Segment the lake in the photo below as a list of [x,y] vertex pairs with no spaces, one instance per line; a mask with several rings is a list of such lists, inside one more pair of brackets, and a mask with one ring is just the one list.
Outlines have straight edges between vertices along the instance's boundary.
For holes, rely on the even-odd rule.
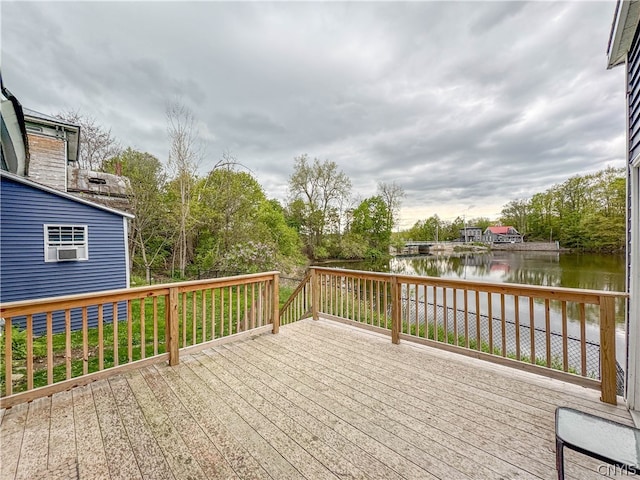
[[[408,257],[395,257],[386,262],[333,262],[325,266],[340,268],[412,275],[440,277],[502,283],[511,283],[625,292],[625,259],[623,255],[588,254],[551,252],[516,252],[496,251],[480,253],[465,253],[449,255],[424,255]],[[626,352],[625,318],[624,299],[617,301],[616,316],[617,327],[616,331],[617,357],[619,363],[624,369]],[[597,324],[597,312],[595,308],[587,312],[587,336],[595,342],[599,342],[599,328]],[[570,330],[578,330],[579,324],[569,312]],[[554,315],[552,329],[557,331],[560,327],[558,317]]]

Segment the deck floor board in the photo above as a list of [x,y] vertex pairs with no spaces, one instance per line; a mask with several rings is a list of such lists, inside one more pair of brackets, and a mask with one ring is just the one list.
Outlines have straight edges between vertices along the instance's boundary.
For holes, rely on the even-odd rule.
[[[392,346],[389,337],[327,320],[306,320],[281,327],[279,335],[264,334],[183,356],[175,368],[161,362],[0,412],[0,480],[24,478],[41,479],[233,479],[277,480],[282,479],[514,479],[545,480],[555,478],[554,410],[558,406],[570,406],[631,425],[631,417],[624,407],[602,404],[597,391],[404,341]],[[570,451],[565,456],[567,479],[602,479],[597,462]]]

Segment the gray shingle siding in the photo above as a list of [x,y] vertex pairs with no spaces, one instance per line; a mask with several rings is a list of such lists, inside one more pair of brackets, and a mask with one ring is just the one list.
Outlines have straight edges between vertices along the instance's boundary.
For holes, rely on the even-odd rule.
[[[5,302],[108,290],[126,287],[127,275],[125,230],[122,216],[66,198],[2,177],[0,187],[0,301]],[[45,262],[44,251],[44,224],[61,224],[88,225],[88,261]],[[44,317],[38,316],[34,318],[34,331],[43,332],[45,325]],[[55,316],[56,332],[64,326],[64,320]],[[74,327],[80,326],[79,315],[73,314]],[[95,314],[90,320],[95,323]]]

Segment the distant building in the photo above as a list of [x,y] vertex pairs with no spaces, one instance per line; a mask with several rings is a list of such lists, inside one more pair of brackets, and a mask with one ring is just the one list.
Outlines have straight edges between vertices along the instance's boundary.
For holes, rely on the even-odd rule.
[[460,234],[459,241],[462,242],[481,242],[483,233],[481,227],[466,227],[459,230]]
[[27,167],[24,175],[29,177],[32,181],[42,184],[63,192],[67,192],[67,164],[73,164],[77,161],[80,135],[80,127],[61,120],[23,107],[29,154],[27,161]]
[[519,243],[523,242],[523,237],[513,226],[489,226],[484,232],[482,236],[483,241],[489,243]]
[[78,168],[78,160],[80,143],[80,127],[60,119],[27,108],[23,108],[26,133],[29,152],[24,175],[36,182],[63,192],[67,192],[113,208],[126,210],[130,208],[127,195],[128,181],[126,177],[100,172],[96,172]]

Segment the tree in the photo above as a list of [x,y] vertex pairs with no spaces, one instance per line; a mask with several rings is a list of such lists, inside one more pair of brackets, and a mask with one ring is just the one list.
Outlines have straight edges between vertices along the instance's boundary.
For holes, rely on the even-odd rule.
[[97,171],[102,170],[105,161],[120,154],[121,148],[118,142],[111,134],[111,129],[106,129],[97,123],[94,118],[76,111],[66,111],[55,116],[60,119],[72,124],[80,126],[80,133],[78,163],[80,168]]
[[505,225],[510,226],[508,225],[514,226],[519,233],[523,235],[528,234],[529,230],[528,226],[529,222],[529,201],[526,199],[517,199],[511,201],[503,207],[501,214],[501,222]]
[[381,196],[375,196],[364,200],[360,204],[353,212],[353,219],[351,225],[351,232],[365,239],[368,245],[367,257],[379,258],[388,254],[391,235],[391,225],[389,222],[390,217],[387,205]]
[[254,272],[258,267],[272,269],[283,263],[286,256],[295,262],[300,256],[300,241],[295,229],[287,225],[282,208],[276,200],[267,200],[261,186],[252,175],[228,165],[224,168],[217,168],[198,181],[194,189],[193,215],[195,223],[194,239],[196,254],[195,261],[199,269],[247,273]]
[[202,153],[198,139],[194,115],[185,105],[178,103],[172,103],[167,106],[166,114],[167,122],[167,131],[170,143],[170,149],[168,165],[173,177],[172,185],[176,190],[177,207],[176,212],[179,228],[174,251],[174,258],[177,254],[180,277],[184,277],[189,255],[189,232],[191,216],[191,196],[196,177],[196,170],[202,158]]
[[[294,159],[294,170],[289,179],[290,204],[300,199],[304,205],[302,216],[301,232],[305,235],[309,255],[315,255],[316,248],[320,247],[331,216],[332,220],[331,225],[336,226],[336,211],[339,218],[342,206],[350,193],[351,183],[349,179],[343,172],[338,170],[337,164],[328,160],[321,162],[316,158],[313,163],[309,162],[308,156],[304,154]],[[338,219],[338,231],[340,222]]]
[[377,186],[379,196],[381,197],[385,204],[388,212],[388,216],[387,220],[390,231],[398,224],[399,218],[399,214],[402,201],[406,194],[403,188],[394,181],[390,182],[392,183],[379,182]]
[[132,211],[135,217],[130,224],[130,260],[132,264],[138,260],[137,252],[141,253],[139,259],[144,267],[147,283],[151,283],[151,268],[167,247],[172,238],[172,232],[168,225],[167,212],[164,201],[164,191],[166,176],[161,163],[158,159],[150,154],[128,148],[118,156],[106,161],[103,165],[105,172],[116,173],[119,169],[122,174],[128,178],[128,196]]

